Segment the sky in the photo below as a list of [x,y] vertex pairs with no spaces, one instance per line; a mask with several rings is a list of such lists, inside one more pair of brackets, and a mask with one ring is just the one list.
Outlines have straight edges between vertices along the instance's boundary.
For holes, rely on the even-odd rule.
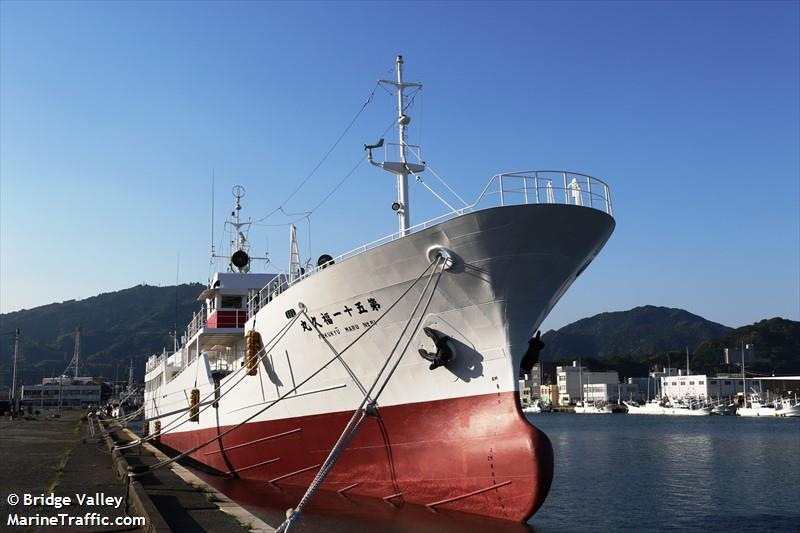
[[[213,268],[209,261],[212,226],[218,251],[234,184],[245,187],[242,215],[258,221],[282,206],[285,213],[309,212],[341,182],[341,186],[308,217],[273,214],[250,229],[253,256],[266,253],[281,270],[288,266],[288,223],[297,219],[302,258],[336,255],[396,231],[393,178],[365,163],[363,145],[380,139],[394,118],[394,100],[375,80],[392,76],[396,54],[404,55],[406,79],[424,83],[411,108],[410,143],[422,145],[423,160],[452,187],[471,202],[494,173],[531,169],[566,169],[596,176],[610,184],[617,227],[604,250],[567,293],[542,326],[546,331],[590,315],[648,304],[682,308],[733,328],[772,316],[800,319],[800,15],[799,2],[173,2],[0,2],[0,313],[146,284],[157,285],[205,281]],[[448,211],[418,184],[411,183],[413,224]],[[440,193],[447,192],[428,172],[426,181]]]

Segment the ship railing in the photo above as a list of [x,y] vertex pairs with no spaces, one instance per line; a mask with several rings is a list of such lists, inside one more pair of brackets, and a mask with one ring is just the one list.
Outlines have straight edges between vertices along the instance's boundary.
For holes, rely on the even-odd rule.
[[277,273],[261,290],[251,290],[248,296],[247,309],[247,314],[248,318],[252,317],[263,307],[279,295],[290,286],[289,277],[284,273]]
[[206,317],[206,309],[204,305],[203,308],[199,311],[194,314],[192,319],[188,325],[186,331],[186,339],[188,340],[193,338],[196,333],[206,325],[207,318]]
[[[372,249],[453,218],[469,213],[489,208],[515,205],[548,204],[572,205],[599,210],[613,217],[613,209],[609,186],[602,180],[589,175],[562,170],[531,170],[496,174],[491,178],[473,203],[438,216],[413,226],[404,232],[396,232],[349,251],[333,259],[332,263],[339,263]],[[248,303],[248,317],[252,316],[278,294],[289,287],[328,266],[324,264],[310,269],[294,280],[290,280],[284,275],[279,274],[260,291],[255,291]],[[269,288],[278,280],[277,290]]]

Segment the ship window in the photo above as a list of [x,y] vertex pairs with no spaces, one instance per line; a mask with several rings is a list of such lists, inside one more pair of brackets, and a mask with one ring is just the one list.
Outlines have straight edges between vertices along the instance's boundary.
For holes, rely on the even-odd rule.
[[731,381],[727,380],[723,383],[726,385],[731,385]]
[[716,385],[717,383],[717,381],[715,380],[711,380],[711,384]]
[[703,381],[699,381],[698,383],[699,385],[703,385],[706,383]]
[[242,296],[221,296],[221,308],[232,308],[237,309],[242,307]]
[[695,382],[694,381],[690,381],[689,384],[690,385],[695,385]]

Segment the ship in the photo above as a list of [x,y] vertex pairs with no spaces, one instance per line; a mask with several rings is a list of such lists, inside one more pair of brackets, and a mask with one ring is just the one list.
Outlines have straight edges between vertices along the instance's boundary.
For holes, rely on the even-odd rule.
[[270,274],[253,274],[240,218],[232,222],[240,237],[228,271],[214,274],[199,299],[204,303],[187,328],[181,346],[146,361],[145,426],[148,436],[220,473],[231,477],[379,499],[395,506],[417,504],[437,512],[465,512],[506,521],[525,522],[543,505],[555,472],[552,447],[546,435],[527,420],[520,409],[518,374],[533,366],[543,345],[536,333],[548,313],[603,248],[615,226],[609,187],[604,181],[585,174],[550,170],[507,172],[492,176],[475,201],[426,222],[411,225],[408,180],[424,180],[426,164],[407,140],[406,91],[422,85],[405,81],[403,57],[396,57],[396,77],[378,82],[397,92],[397,143],[380,142],[364,146],[368,162],[396,178],[398,231],[338,257],[325,256],[303,269],[297,258],[296,236],[292,232],[289,270]]

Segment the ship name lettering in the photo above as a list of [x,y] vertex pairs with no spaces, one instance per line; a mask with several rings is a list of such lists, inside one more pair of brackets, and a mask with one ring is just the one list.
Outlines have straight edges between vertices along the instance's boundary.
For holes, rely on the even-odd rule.
[[357,324],[352,324],[354,325],[346,326],[345,327],[345,331],[349,332],[354,331],[359,329],[359,325]]

